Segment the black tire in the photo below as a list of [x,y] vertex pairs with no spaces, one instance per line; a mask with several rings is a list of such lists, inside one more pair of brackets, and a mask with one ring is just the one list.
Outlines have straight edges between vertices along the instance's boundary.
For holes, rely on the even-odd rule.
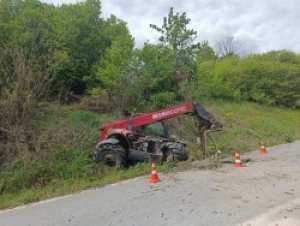
[[126,156],[126,152],[124,148],[121,145],[117,144],[104,144],[98,148],[96,153],[95,160],[98,163],[107,165],[107,166],[119,168],[128,166],[127,165]]
[[175,161],[175,156],[172,150],[170,149],[168,149],[165,154],[165,159],[163,159],[167,162],[171,162]]
[[167,144],[167,149],[164,154],[164,161],[170,162],[173,161],[186,161],[188,158],[184,145],[183,145],[180,143],[171,143]]

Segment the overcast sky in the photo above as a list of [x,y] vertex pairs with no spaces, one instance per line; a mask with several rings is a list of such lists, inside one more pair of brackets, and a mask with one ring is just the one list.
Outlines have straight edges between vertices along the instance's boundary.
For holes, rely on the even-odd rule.
[[[229,36],[232,36],[241,43],[242,49],[248,53],[261,53],[273,50],[287,49],[300,54],[300,0],[198,0],[101,0],[102,10],[102,17],[106,18],[112,13],[127,23],[130,31],[136,42],[136,46],[141,46],[148,40],[152,43],[156,43],[159,36],[158,32],[149,27],[150,23],[160,26],[163,24],[163,17],[167,16],[171,6],[176,14],[185,12],[190,20],[189,28],[197,31],[198,35],[197,41],[208,41],[213,48],[217,43]],[[78,0],[41,0],[45,2],[57,4],[68,3],[76,3]]]

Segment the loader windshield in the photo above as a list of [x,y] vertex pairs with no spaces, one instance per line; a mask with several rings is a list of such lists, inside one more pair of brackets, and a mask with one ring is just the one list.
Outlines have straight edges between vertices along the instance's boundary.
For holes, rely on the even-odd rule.
[[146,125],[137,127],[134,127],[134,130],[140,134],[146,136],[156,136],[166,138],[168,137],[168,134],[163,123],[160,121],[161,122],[157,122],[150,124]]
[[151,124],[147,125],[144,127],[144,131],[146,135],[155,136],[163,137],[166,138],[167,136],[167,134],[164,126],[162,122],[158,122]]

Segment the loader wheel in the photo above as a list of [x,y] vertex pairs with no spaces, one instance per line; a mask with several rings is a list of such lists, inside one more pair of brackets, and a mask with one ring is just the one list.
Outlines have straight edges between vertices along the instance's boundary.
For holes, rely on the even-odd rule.
[[119,168],[124,167],[126,167],[126,152],[124,148],[121,145],[117,144],[105,144],[101,146],[97,149],[97,150],[95,158],[96,162],[107,165],[107,166]]
[[173,151],[169,149],[166,153],[165,157],[165,161],[170,162],[171,162],[175,161],[175,157]]
[[164,161],[170,162],[171,161],[186,161],[188,158],[187,154],[184,147],[181,143],[170,143],[168,146],[168,148],[165,153],[164,157]]

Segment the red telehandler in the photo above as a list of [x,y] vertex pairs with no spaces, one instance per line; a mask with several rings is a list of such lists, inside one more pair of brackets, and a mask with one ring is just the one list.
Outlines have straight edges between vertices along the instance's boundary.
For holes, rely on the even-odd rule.
[[170,136],[162,120],[164,120],[185,114],[190,114],[196,118],[199,123],[198,128],[202,151],[205,153],[205,135],[207,131],[217,131],[221,130],[222,125],[218,123],[214,117],[204,109],[200,103],[194,102],[186,102],[186,103],[176,106],[171,107],[147,114],[137,113],[130,115],[127,119],[103,125],[100,129],[101,135],[101,141],[96,145],[95,162],[104,164],[115,167],[124,167],[139,162],[154,160],[159,163],[166,161],[184,161],[188,159],[184,144],[180,143]]

